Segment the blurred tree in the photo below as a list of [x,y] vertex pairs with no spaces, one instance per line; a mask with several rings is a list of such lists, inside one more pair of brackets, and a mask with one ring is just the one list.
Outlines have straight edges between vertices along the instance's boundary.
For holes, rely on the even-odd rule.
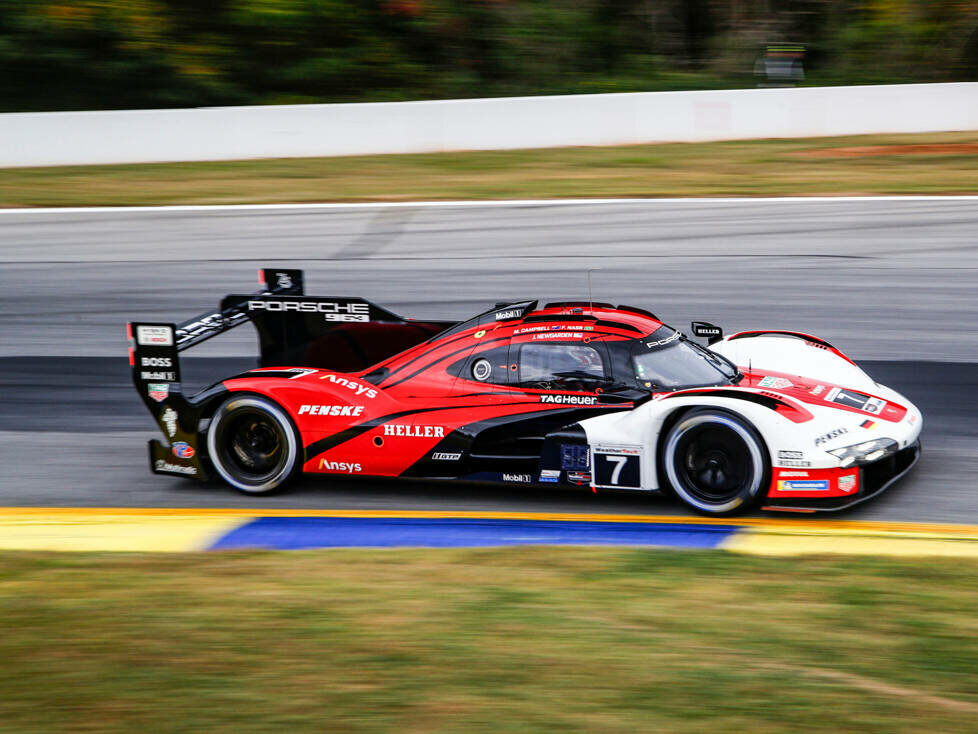
[[0,4],[0,110],[87,109],[397,99],[753,86],[752,64],[766,43],[794,43],[806,46],[806,84],[978,80],[978,0],[533,0],[3,0]]

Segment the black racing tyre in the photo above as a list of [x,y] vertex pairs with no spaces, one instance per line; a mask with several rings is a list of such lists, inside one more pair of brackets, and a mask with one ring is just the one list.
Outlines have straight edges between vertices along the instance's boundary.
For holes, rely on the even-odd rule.
[[763,440],[751,424],[735,414],[718,409],[702,408],[685,413],[668,431],[661,445],[660,468],[675,494],[697,512],[710,515],[731,515],[745,511],[765,496],[767,479],[770,473],[770,464]]
[[208,429],[207,439],[209,456],[217,472],[236,489],[249,494],[271,494],[286,486],[302,468],[302,447],[298,432],[284,410],[270,399],[256,395],[231,395],[215,412]]

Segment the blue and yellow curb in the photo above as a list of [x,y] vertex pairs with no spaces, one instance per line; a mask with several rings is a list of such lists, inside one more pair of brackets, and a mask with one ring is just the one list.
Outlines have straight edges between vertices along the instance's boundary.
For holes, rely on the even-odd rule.
[[710,548],[764,555],[841,554],[902,556],[978,557],[978,530],[977,526],[758,518],[724,519],[660,516],[510,512],[450,512],[334,510],[260,510],[207,508],[46,508],[0,507],[0,550],[71,551],[180,552],[245,548],[296,549],[351,547],[480,547],[514,545],[600,545]]

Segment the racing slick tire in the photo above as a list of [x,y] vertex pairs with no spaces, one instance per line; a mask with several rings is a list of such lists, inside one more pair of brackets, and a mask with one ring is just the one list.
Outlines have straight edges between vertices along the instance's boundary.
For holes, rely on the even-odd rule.
[[674,493],[697,512],[713,516],[733,515],[747,510],[765,495],[770,468],[766,446],[755,428],[740,416],[719,409],[701,408],[686,413],[670,428],[661,446],[660,466]]
[[240,491],[249,494],[271,494],[283,488],[302,470],[301,454],[302,447],[298,431],[283,409],[271,400],[259,395],[232,395],[222,403],[215,413],[208,429],[207,442],[209,455],[215,469],[223,479]]

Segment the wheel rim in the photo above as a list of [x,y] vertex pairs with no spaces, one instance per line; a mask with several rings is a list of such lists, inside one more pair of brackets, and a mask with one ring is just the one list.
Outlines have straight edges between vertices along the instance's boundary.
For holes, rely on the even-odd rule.
[[757,442],[748,430],[739,422],[721,415],[708,414],[686,418],[672,431],[666,449],[666,470],[671,484],[680,496],[695,507],[710,512],[723,512],[735,509],[758,492],[763,464]]
[[281,467],[285,460],[285,436],[279,424],[264,413],[249,410],[242,411],[230,420],[224,434],[226,447],[225,458],[242,474],[255,481],[259,481],[275,474]]
[[289,419],[278,406],[263,398],[246,396],[229,401],[219,409],[208,432],[208,447],[215,469],[231,485],[247,493],[266,493],[276,489],[290,476],[299,458],[299,446],[294,431],[289,429]]

